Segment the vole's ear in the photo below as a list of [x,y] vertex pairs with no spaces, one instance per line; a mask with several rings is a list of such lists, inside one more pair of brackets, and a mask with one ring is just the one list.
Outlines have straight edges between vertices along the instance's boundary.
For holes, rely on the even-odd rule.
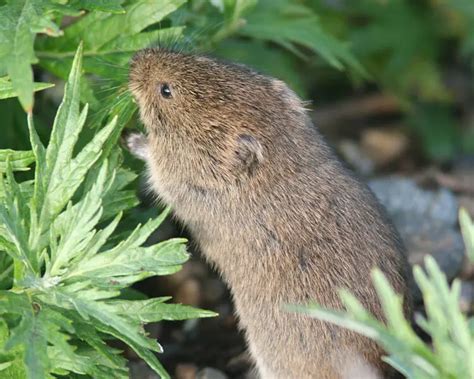
[[237,158],[244,169],[248,171],[249,173],[253,173],[255,169],[263,160],[263,150],[262,146],[258,140],[254,137],[250,135],[246,134],[242,134],[238,136],[236,154]]

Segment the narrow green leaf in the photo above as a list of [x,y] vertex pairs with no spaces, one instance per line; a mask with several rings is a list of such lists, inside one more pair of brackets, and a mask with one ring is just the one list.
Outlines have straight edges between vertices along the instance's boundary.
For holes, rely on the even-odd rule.
[[122,5],[125,0],[73,0],[70,5],[75,8],[91,10],[92,11],[96,10],[97,11],[107,12],[114,13],[124,13],[125,11]]
[[304,56],[298,46],[302,46],[317,53],[332,66],[338,69],[348,67],[360,76],[367,76],[366,72],[354,56],[346,46],[324,30],[317,15],[309,8],[301,4],[296,4],[288,0],[260,0],[254,12],[248,16],[245,25],[237,32],[244,36],[271,41],[293,52]]
[[149,276],[154,275],[165,275],[173,273],[179,270],[181,264],[187,261],[189,257],[184,244],[185,240],[181,239],[172,239],[149,247],[117,248],[103,252],[91,258],[87,261],[81,261],[74,270],[67,275],[68,278],[77,277],[86,277],[92,279],[100,279],[141,275]]
[[460,224],[463,237],[465,245],[467,255],[471,262],[474,262],[474,224],[471,218],[466,209],[462,208],[459,211],[459,224]]
[[213,312],[195,308],[189,306],[178,304],[172,304],[164,303],[162,299],[158,298],[152,298],[154,299],[138,300],[129,301],[127,300],[115,300],[109,303],[118,313],[130,318],[140,323],[158,322],[164,320],[183,320],[195,318],[210,317],[218,316]]
[[[0,99],[4,99],[8,98],[17,97],[18,95],[14,89],[13,86],[12,82],[10,81],[8,77],[1,77],[0,80]],[[34,84],[33,82],[33,91],[35,92],[50,88],[54,86],[54,84],[52,83],[35,82]]]
[[7,350],[21,344],[24,348],[24,361],[27,371],[28,378],[35,379],[41,379],[46,378],[47,369],[49,364],[49,359],[47,353],[47,343],[46,332],[43,324],[41,320],[33,314],[32,308],[30,313],[24,314],[19,325],[13,329],[11,337],[7,342],[5,346]]
[[103,146],[116,126],[116,119],[113,119],[110,123],[96,134],[93,139],[72,161],[68,166],[64,168],[62,174],[51,178],[49,189],[45,197],[41,215],[40,222],[49,225],[51,221],[65,206],[72,197],[84,179],[89,169],[100,157]]
[[2,149],[0,152],[0,173],[5,173],[7,166],[7,159],[9,160],[11,167],[13,171],[25,171],[29,170],[29,166],[36,160],[32,151],[16,151],[8,149]]

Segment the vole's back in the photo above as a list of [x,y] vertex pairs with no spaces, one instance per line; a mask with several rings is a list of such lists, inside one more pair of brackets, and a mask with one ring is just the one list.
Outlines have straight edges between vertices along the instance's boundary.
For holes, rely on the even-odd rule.
[[[382,351],[376,343],[347,330],[300,315],[289,313],[282,308],[286,304],[299,304],[315,301],[328,308],[341,308],[337,292],[338,288],[347,288],[380,320],[383,314],[370,279],[371,268],[380,267],[396,291],[408,297],[406,282],[406,260],[398,237],[371,192],[342,166],[311,123],[300,101],[283,83],[231,65],[227,66],[211,59],[152,51],[147,51],[135,59],[131,72],[131,88],[138,101],[143,121],[148,131],[146,158],[152,185],[163,200],[173,206],[177,215],[190,229],[207,259],[219,269],[233,293],[236,309],[261,377],[265,379],[296,378],[367,378],[379,376],[385,369],[380,359]],[[166,85],[172,96],[157,95],[155,90]]]
[[[341,308],[337,290],[341,288],[349,289],[378,319],[383,317],[370,277],[371,268],[379,267],[389,279],[395,290],[407,297],[406,278],[406,263],[401,244],[395,230],[389,224],[371,192],[351,175],[328,151],[323,160],[318,162],[312,158],[307,161],[296,159],[291,167],[283,165],[272,167],[271,181],[244,189],[222,200],[214,212],[191,226],[206,256],[220,268],[233,293],[237,311],[247,335],[250,348],[263,378],[363,378],[378,377],[384,368],[380,359],[382,351],[375,343],[349,331],[299,315],[287,313],[280,308],[285,304],[304,304],[315,301],[328,308]],[[300,148],[310,149],[313,144],[307,142]],[[315,146],[325,149],[318,141]]]

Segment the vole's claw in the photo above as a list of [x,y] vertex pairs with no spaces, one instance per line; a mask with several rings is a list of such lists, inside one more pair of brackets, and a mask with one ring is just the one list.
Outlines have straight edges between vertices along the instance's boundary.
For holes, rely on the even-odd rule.
[[136,157],[142,160],[146,161],[149,155],[148,152],[148,142],[146,137],[143,133],[135,132],[129,131],[131,130],[124,129],[121,136],[121,143],[123,147]]

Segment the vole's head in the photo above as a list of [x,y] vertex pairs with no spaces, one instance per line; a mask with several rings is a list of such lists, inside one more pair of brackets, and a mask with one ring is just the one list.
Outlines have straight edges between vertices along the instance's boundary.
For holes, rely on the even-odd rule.
[[254,72],[244,66],[224,63],[214,59],[198,55],[186,54],[159,49],[146,49],[136,54],[131,63],[129,79],[129,87],[138,104],[142,120],[150,136],[158,135],[160,140],[176,137],[181,141],[179,148],[192,147],[196,151],[201,151],[223,166],[235,166],[236,161],[242,160],[248,165],[265,158],[266,145],[270,144],[273,137],[279,135],[278,125],[287,124],[293,113],[301,111],[301,104],[295,95],[281,82]]

